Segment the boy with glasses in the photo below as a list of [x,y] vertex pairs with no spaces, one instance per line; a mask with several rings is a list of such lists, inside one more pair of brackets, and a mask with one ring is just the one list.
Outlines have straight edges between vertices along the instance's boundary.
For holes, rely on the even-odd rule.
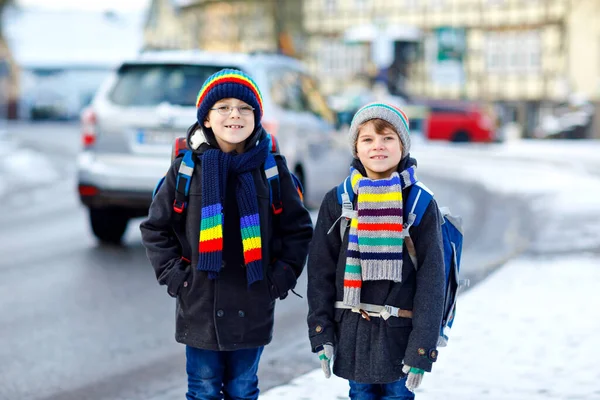
[[[188,131],[187,144],[192,149],[197,171],[190,182],[189,198],[182,224],[178,224],[174,210],[177,176],[182,160],[178,157],[171,166],[151,205],[148,218],[141,225],[143,243],[160,284],[166,285],[170,295],[177,298],[176,341],[186,345],[188,384],[187,399],[257,399],[259,394],[257,371],[263,348],[272,338],[275,299],[286,297],[288,291],[293,289],[304,265],[312,232],[312,223],[308,212],[303,205],[283,157],[276,157],[283,210],[278,216],[272,214],[267,179],[263,168],[271,143],[260,123],[263,111],[261,94],[256,84],[249,76],[238,70],[225,69],[210,76],[199,91],[197,102],[197,121]],[[191,259],[184,258],[183,254],[191,254]]]

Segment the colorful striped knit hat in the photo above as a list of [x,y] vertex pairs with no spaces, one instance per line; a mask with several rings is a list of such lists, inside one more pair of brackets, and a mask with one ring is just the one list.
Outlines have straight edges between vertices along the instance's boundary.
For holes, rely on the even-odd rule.
[[411,142],[410,139],[409,120],[405,113],[395,106],[387,104],[374,102],[366,105],[357,111],[352,120],[349,132],[351,143],[353,156],[357,159],[356,144],[358,133],[358,129],[362,123],[374,119],[381,119],[386,121],[393,125],[400,138],[403,148],[403,155],[406,156],[410,151]]
[[235,98],[243,101],[254,108],[255,122],[255,127],[259,127],[263,111],[263,103],[262,96],[258,87],[254,80],[241,71],[233,69],[224,69],[208,77],[199,92],[196,103],[197,111],[197,120],[201,127],[206,118],[207,114],[217,101],[226,98]]

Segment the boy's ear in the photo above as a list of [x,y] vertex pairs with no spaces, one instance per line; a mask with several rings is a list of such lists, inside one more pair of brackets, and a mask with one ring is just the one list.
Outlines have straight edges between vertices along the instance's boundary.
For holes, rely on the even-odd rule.
[[203,123],[203,124],[206,128],[210,128],[211,126],[210,127],[210,122],[207,118]]

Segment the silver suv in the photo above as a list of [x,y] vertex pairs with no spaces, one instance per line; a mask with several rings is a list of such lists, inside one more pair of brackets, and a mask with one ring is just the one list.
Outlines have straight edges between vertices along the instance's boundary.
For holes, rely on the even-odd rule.
[[90,107],[82,112],[82,131],[83,149],[78,161],[78,185],[81,201],[88,207],[92,230],[99,241],[119,243],[131,218],[146,215],[156,183],[166,172],[170,164],[170,153],[174,138],[183,136],[196,117],[195,104],[197,93],[207,77],[223,68],[234,68],[242,70],[254,78],[262,92],[264,105],[263,127],[276,136],[290,168],[303,182],[307,206],[318,205],[327,190],[336,185],[347,172],[349,150],[339,148],[334,127],[334,116],[316,85],[300,62],[282,55],[214,53],[195,51],[162,51],[142,54],[137,60],[123,63],[99,89]]

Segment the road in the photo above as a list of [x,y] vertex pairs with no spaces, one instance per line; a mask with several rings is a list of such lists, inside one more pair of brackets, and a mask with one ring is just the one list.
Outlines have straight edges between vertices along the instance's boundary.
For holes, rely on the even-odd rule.
[[[9,136],[23,148],[44,154],[44,161],[31,156],[22,168],[47,179],[37,179],[33,185],[18,179],[8,180],[11,186],[0,199],[0,297],[0,332],[3,339],[0,348],[0,400],[153,399],[180,398],[186,381],[184,347],[174,342],[174,302],[156,282],[141,244],[137,220],[131,222],[123,246],[102,246],[97,244],[88,227],[86,210],[77,201],[75,176],[75,157],[79,148],[79,135],[76,124],[9,125]],[[432,176],[420,176],[435,192],[440,204],[446,205],[465,218],[465,271],[474,283],[486,275],[502,259],[510,255],[516,248],[511,241],[521,241],[524,230],[517,226],[519,209],[506,209],[507,202],[500,198],[492,199],[482,187],[439,180]],[[265,350],[259,373],[262,391],[315,368],[317,361],[310,352],[306,331],[306,300],[290,296],[277,305],[274,341]],[[298,292],[304,296],[306,289],[306,274],[298,282]],[[502,219],[507,230],[488,229]]]

